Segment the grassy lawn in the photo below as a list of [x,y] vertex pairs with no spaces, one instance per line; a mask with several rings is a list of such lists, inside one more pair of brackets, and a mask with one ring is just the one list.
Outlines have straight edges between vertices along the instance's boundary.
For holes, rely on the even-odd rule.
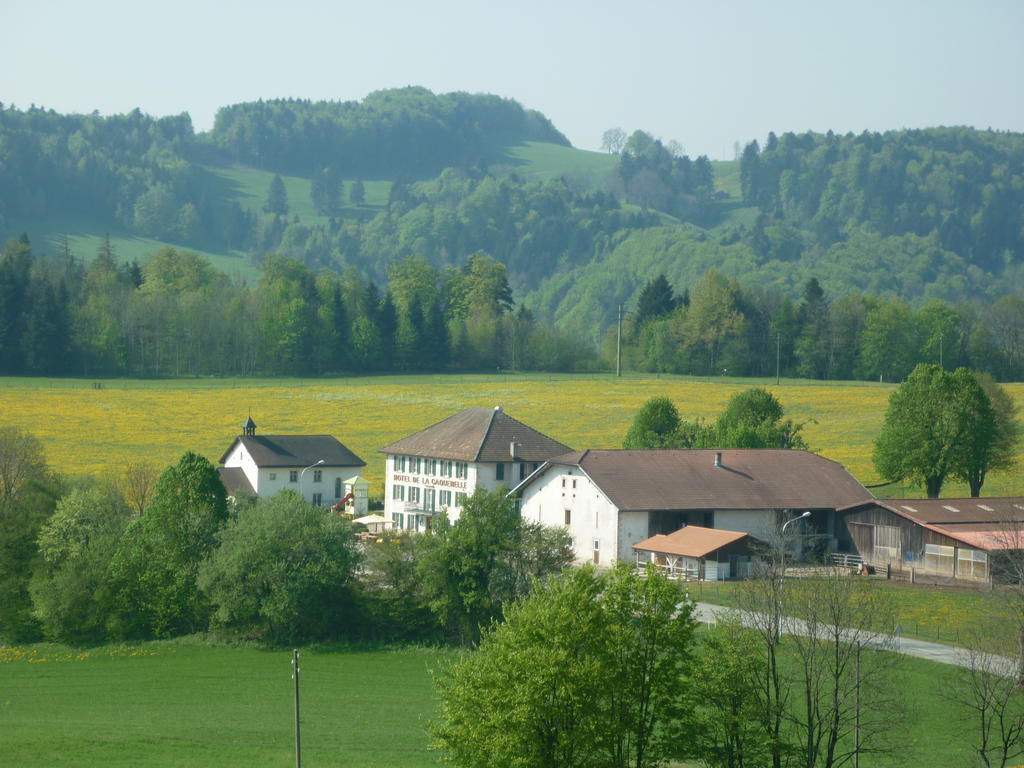
[[[0,649],[0,762],[6,766],[294,766],[293,703],[290,652],[153,643],[130,649],[108,647],[73,653],[51,647],[36,646],[33,664]],[[428,750],[424,726],[435,710],[430,672],[450,657],[451,651],[409,650],[337,653],[308,650],[301,652],[303,762],[311,766],[432,766],[437,762]]]
[[[973,634],[979,631],[993,637],[1014,638],[1014,630],[1008,602],[1002,593],[964,588],[943,588],[891,583],[880,580],[872,580],[873,587],[890,595],[895,604],[900,635],[951,645],[970,645]],[[742,586],[736,582],[714,582],[690,587],[690,596],[701,601],[728,606],[735,606],[735,591]]]
[[[872,446],[880,428],[892,385],[869,383],[828,383],[794,380],[775,386],[774,380],[710,379],[671,376],[614,378],[611,374],[591,375],[429,375],[300,380],[245,379],[108,380],[95,390],[93,380],[0,378],[0,426],[16,425],[41,438],[50,464],[62,472],[110,475],[130,460],[147,460],[158,466],[170,465],[186,450],[194,450],[216,461],[240,430],[240,426],[250,412],[263,434],[329,433],[337,437],[365,461],[372,494],[382,494],[383,456],[376,451],[382,446],[432,424],[464,408],[502,406],[513,416],[576,449],[619,447],[637,409],[651,396],[668,396],[686,419],[715,417],[731,395],[753,386],[767,386],[782,401],[789,417],[806,423],[805,435],[813,450],[842,464],[863,483],[878,482],[871,460]],[[985,495],[1024,495],[1024,474],[1012,472],[991,475],[984,488]],[[921,496],[920,490],[890,486],[875,491],[880,497]],[[966,489],[950,483],[944,490],[944,496],[966,495]],[[1007,386],[1019,403],[1024,402],[1024,384]]]
[[[0,752],[4,766],[255,766],[293,766],[293,709],[290,652],[167,643],[150,643],[131,648],[109,646],[80,652],[52,646],[0,650]],[[404,648],[390,651],[342,652],[303,650],[301,658],[303,763],[310,766],[403,767],[438,765],[436,756],[428,750],[424,725],[436,712],[430,674],[453,656],[451,651]],[[862,766],[922,766],[958,768],[971,764],[965,730],[971,722],[939,693],[955,684],[955,669],[907,657],[898,682],[906,698],[905,751],[889,760],[863,759]]]

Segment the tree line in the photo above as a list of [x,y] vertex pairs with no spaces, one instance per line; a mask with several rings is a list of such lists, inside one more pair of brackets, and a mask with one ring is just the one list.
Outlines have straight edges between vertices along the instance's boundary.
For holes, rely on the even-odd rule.
[[144,265],[119,263],[107,240],[88,266],[69,253],[54,257],[36,256],[27,237],[7,242],[0,254],[0,375],[176,376],[185,375],[317,375],[390,371],[411,372],[466,370],[569,370],[595,367],[595,353],[566,335],[555,333],[513,302],[504,265],[483,253],[472,254],[462,266],[437,270],[423,258],[408,257],[391,265],[385,291],[351,269],[342,274],[327,270],[314,271],[294,259],[269,254],[263,261],[261,278],[253,284],[229,279],[198,255],[168,247],[157,252]]
[[[882,297],[855,293],[831,299],[816,278],[808,279],[798,302],[772,291],[745,289],[739,281],[712,270],[679,294],[662,274],[648,280],[639,294],[634,310],[626,315],[620,340],[624,367],[638,370],[702,375],[779,376],[821,379],[903,381],[919,363],[937,363],[950,370],[961,366],[988,373],[1000,380],[1018,380],[1024,376],[1024,300],[1012,294],[984,307],[967,304],[952,305],[934,298],[915,308],[895,296]],[[620,332],[614,325],[604,335],[602,350],[605,359],[614,358]]]

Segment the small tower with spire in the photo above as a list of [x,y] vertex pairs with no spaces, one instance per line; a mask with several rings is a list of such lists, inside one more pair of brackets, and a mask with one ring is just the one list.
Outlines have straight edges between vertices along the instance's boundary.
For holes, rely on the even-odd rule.
[[242,426],[243,432],[243,436],[255,436],[256,424],[252,419],[250,415]]

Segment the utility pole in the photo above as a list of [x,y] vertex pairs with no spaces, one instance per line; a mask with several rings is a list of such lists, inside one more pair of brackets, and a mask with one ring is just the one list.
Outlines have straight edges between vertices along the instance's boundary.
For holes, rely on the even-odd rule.
[[293,668],[292,677],[294,681],[294,719],[295,741],[296,768],[301,768],[301,749],[300,726],[300,678],[299,653],[296,648],[293,652],[292,664]]
[[861,644],[859,640],[856,644],[855,667],[856,689],[855,730],[854,761],[854,768],[859,768],[860,764],[859,758],[860,754],[861,740],[861,676],[860,668],[861,654]]
[[776,366],[776,381],[777,387],[780,383],[780,353],[781,333],[777,333]]
[[621,377],[621,344],[622,322],[622,313],[623,307],[621,303],[618,306],[617,337],[616,360],[616,378]]
[[939,334],[939,360],[940,368],[944,367],[943,362],[943,334],[941,331]]

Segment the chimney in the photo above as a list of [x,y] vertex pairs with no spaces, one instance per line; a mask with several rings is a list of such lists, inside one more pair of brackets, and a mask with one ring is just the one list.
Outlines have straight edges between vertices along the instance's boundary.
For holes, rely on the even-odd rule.
[[517,445],[513,439],[510,443],[510,455],[513,459],[516,458],[516,452]]
[[714,467],[718,468],[722,467],[722,452],[718,450],[715,454]]

